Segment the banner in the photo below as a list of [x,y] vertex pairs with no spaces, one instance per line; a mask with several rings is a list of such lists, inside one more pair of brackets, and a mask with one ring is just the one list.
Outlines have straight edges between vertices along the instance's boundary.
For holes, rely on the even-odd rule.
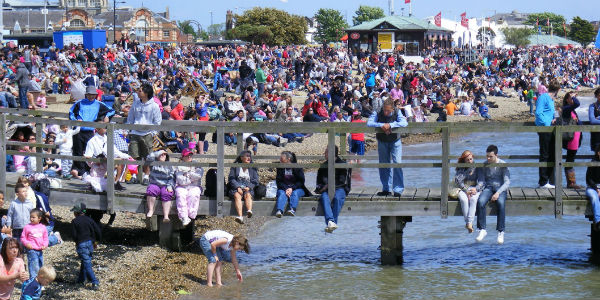
[[409,4],[411,1],[412,0],[405,0],[405,4]]
[[378,38],[379,50],[382,52],[392,52],[394,47],[393,46],[393,41],[394,33],[384,33],[380,32],[379,34],[378,32]]
[[466,12],[465,12],[460,15],[461,17],[461,24],[462,26],[467,28],[468,29],[469,29],[469,25],[468,18],[466,16]]
[[441,12],[439,12],[435,17],[434,19],[435,23],[436,26],[441,27],[441,21],[442,17],[441,16]]
[[63,44],[64,46],[68,46],[72,44],[75,45],[83,44],[83,32],[64,32],[63,35]]

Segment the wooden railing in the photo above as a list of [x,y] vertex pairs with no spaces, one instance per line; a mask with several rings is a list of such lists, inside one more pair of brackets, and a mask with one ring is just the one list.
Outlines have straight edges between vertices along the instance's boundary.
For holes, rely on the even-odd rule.
[[[163,121],[161,126],[123,124],[124,119],[115,117],[112,123],[82,122],[69,120],[67,113],[0,108],[0,166],[6,166],[6,155],[23,155],[22,152],[7,150],[7,145],[25,145],[36,147],[37,152],[26,154],[39,158],[69,159],[76,161],[97,162],[106,161],[108,170],[114,170],[115,164],[156,165],[187,165],[217,168],[217,179],[216,216],[224,216],[223,203],[225,199],[224,182],[225,168],[242,166],[240,164],[225,162],[236,157],[235,155],[225,155],[224,133],[234,133],[238,135],[238,154],[244,145],[241,136],[244,132],[259,133],[327,133],[327,138],[328,156],[334,158],[334,147],[336,143],[336,135],[340,136],[339,141],[340,157],[345,158],[357,158],[352,155],[347,155],[346,139],[347,133],[376,133],[382,131],[378,128],[369,128],[363,123],[300,123],[230,122]],[[51,148],[56,147],[42,144],[42,130],[45,124],[107,128],[107,145],[114,145],[114,133],[117,129],[217,133],[217,154],[202,156],[215,161],[203,162],[193,162],[127,161],[114,158],[114,147],[107,147],[107,157],[102,159],[66,156],[42,153],[41,148]],[[600,166],[600,163],[590,162],[563,163],[562,148],[562,132],[581,131],[585,132],[600,131],[600,126],[563,126],[541,127],[522,122],[504,123],[490,122],[486,123],[410,123],[408,127],[395,129],[394,132],[413,134],[417,133],[440,134],[442,143],[441,156],[404,156],[402,160],[429,160],[434,162],[392,163],[353,163],[337,164],[331,158],[327,165],[329,178],[335,178],[335,168],[441,168],[441,189],[440,216],[445,219],[448,215],[448,197],[451,168],[472,166],[483,167],[483,163],[469,164],[452,163],[456,159],[450,156],[451,135],[478,132],[495,132],[516,133],[552,132],[555,136],[555,161],[550,163],[526,162],[500,164],[506,167],[528,168],[549,167],[557,166],[555,173],[556,180],[554,205],[556,218],[561,218],[563,214],[562,203],[562,169],[566,167],[587,166]],[[35,124],[36,143],[20,143],[7,140],[7,121]],[[318,168],[321,164],[315,163],[277,164],[260,162],[254,162],[253,166],[259,168],[287,167]],[[114,192],[114,176],[107,176],[106,197],[107,201],[106,206],[109,212],[113,212]],[[537,155],[503,155],[502,158],[524,160],[538,159]],[[1,167],[0,172],[0,190],[6,191],[6,167]],[[298,155],[298,160],[322,160],[322,156],[308,156]],[[255,156],[255,160],[274,160],[277,156]],[[42,159],[37,159],[37,171],[42,172]],[[590,155],[578,155],[577,159],[590,159]],[[377,156],[364,156],[360,159],[377,159]],[[334,193],[334,186],[330,185],[328,191],[330,195]],[[538,174],[536,169],[532,174]]]

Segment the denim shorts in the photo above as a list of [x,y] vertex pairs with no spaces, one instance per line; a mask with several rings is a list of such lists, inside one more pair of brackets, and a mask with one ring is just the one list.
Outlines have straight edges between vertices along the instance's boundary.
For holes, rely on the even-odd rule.
[[[203,253],[207,258],[209,263],[216,263],[215,255],[213,254],[211,249],[211,245],[207,239],[203,236],[199,239],[198,238],[198,243],[201,248]],[[222,249],[221,247],[217,247],[216,250],[217,250],[217,254],[216,255],[219,259],[221,261],[231,262],[231,259],[230,252]]]

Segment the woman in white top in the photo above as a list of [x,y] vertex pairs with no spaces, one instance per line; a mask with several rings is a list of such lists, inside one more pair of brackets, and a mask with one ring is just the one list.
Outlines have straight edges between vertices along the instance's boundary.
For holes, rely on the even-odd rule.
[[[242,198],[245,202],[247,211],[247,217],[252,218],[252,203],[254,196],[254,190],[257,185],[258,187],[259,181],[258,172],[256,168],[250,167],[231,167],[228,179],[228,191],[229,195],[234,201],[237,214],[235,221],[243,225],[242,208]],[[248,164],[252,163],[251,152],[246,150],[241,152],[234,162],[235,163],[239,163]]]
[[227,232],[220,230],[213,230],[205,233],[198,241],[198,243],[208,260],[207,273],[207,286],[213,286],[212,281],[213,273],[215,273],[216,283],[218,286],[222,286],[221,277],[221,266],[223,261],[232,262],[238,279],[241,283],[243,279],[236,256],[236,251],[241,250],[249,254],[250,246],[247,239],[239,234],[235,236]]

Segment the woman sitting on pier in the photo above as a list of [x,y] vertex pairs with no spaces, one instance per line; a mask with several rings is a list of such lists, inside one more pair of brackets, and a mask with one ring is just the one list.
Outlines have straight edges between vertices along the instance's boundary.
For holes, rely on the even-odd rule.
[[[466,224],[465,226],[469,233],[474,232],[473,225],[477,206],[477,202],[482,189],[483,189],[483,185],[477,183],[483,183],[483,173],[480,169],[473,167],[457,167],[456,169],[455,182],[458,192],[457,196],[461,204],[462,211]],[[472,164],[474,161],[472,152],[466,149],[458,159],[458,163],[467,163]]]
[[[234,200],[237,216],[235,219],[238,223],[243,224],[244,222],[242,215],[242,199],[245,201],[247,212],[246,214],[248,218],[252,218],[252,202],[254,198],[254,189],[259,183],[259,178],[257,169],[252,167],[232,167],[230,170],[228,180],[228,191],[230,197]],[[252,163],[251,151],[243,150],[233,163],[241,163],[248,164]]]
[[[287,216],[295,216],[295,212],[299,202],[300,198],[311,193],[305,188],[305,180],[303,168],[278,168],[276,173],[277,195],[277,202],[276,206],[277,208],[276,217],[281,218],[289,198],[289,207],[285,214]],[[292,163],[297,163],[296,156],[293,152],[287,151],[282,151],[280,158],[280,162],[285,164]]]
[[[586,181],[587,185],[586,194],[592,208],[593,216],[593,229],[600,232],[600,167],[589,166],[587,170],[586,175]],[[594,151],[594,157],[591,162],[600,162],[600,145],[597,145]]]

